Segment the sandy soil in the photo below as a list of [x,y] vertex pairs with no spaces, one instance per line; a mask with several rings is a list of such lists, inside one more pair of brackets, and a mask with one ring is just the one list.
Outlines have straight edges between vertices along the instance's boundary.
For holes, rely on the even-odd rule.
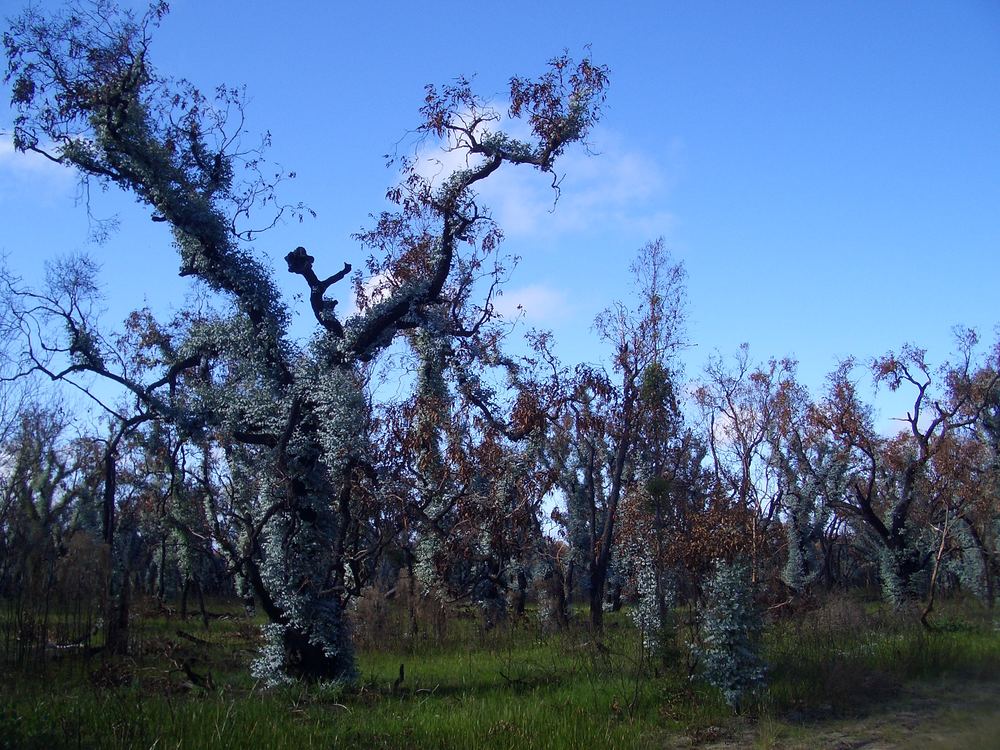
[[765,719],[752,727],[706,728],[696,736],[680,738],[668,747],[708,750],[735,750],[739,748],[772,748],[786,750],[902,750],[912,748],[924,750],[1000,750],[1000,674],[994,680],[962,682],[953,681],[913,684],[904,687],[896,698],[872,707],[871,711],[854,717],[825,720]]

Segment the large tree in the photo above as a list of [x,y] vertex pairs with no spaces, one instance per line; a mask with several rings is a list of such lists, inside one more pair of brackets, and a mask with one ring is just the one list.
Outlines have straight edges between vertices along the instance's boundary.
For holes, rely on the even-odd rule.
[[432,338],[474,339],[491,315],[490,301],[474,303],[485,259],[493,252],[500,235],[477,200],[475,187],[503,166],[525,165],[551,174],[565,146],[584,138],[597,119],[607,80],[605,68],[559,56],[539,79],[511,78],[509,117],[526,121],[528,137],[520,141],[496,128],[501,116],[462,79],[445,87],[427,89],[418,132],[465,156],[466,165],[435,186],[404,161],[402,182],[388,194],[398,208],[383,214],[362,240],[375,251],[372,268],[383,282],[378,294],[346,321],[339,320],[330,290],[351,268],[320,276],[315,257],[300,246],[286,256],[288,271],[303,277],[317,329],[309,344],[298,345],[289,337],[289,313],[269,268],[246,244],[257,234],[245,221],[255,210],[277,209],[274,181],[264,176],[260,149],[245,146],[240,91],[220,88],[212,100],[190,83],[161,76],[150,62],[151,32],[166,14],[166,3],[155,4],[142,17],[97,0],[48,16],[31,7],[16,19],[4,38],[16,120],[15,145],[75,169],[82,178],[128,191],[170,230],[183,275],[199,280],[214,294],[222,312],[169,329],[157,328],[153,375],[139,382],[115,367],[113,353],[103,350],[94,325],[71,306],[56,312],[66,339],[29,349],[26,366],[61,380],[92,372],[121,384],[144,409],[177,426],[183,436],[211,433],[226,452],[232,475],[240,477],[247,523],[235,545],[241,575],[268,616],[267,643],[255,669],[264,679],[342,679],[354,675],[354,660],[345,615],[345,530],[360,477],[373,471],[369,405],[364,392],[363,367],[404,331],[424,331]]

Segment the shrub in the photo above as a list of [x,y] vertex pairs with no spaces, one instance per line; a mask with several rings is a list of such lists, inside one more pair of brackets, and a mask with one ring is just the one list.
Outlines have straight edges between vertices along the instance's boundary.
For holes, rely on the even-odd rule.
[[761,615],[755,604],[749,566],[743,561],[729,562],[719,560],[715,564],[715,569],[705,588],[703,608],[701,614],[701,644],[694,648],[704,679],[722,692],[724,698],[736,713],[740,712],[742,698],[745,693],[763,685],[765,670],[760,654],[762,623]]

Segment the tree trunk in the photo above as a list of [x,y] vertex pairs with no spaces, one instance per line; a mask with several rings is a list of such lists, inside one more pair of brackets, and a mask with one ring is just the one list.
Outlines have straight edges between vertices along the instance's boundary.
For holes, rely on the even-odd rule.
[[204,592],[201,583],[195,578],[194,583],[197,588],[200,612],[204,628],[207,630],[209,629],[209,619],[205,604]]
[[345,653],[330,654],[320,645],[316,644],[309,633],[297,628],[286,626],[283,637],[283,658],[282,671],[287,677],[297,680],[310,682],[327,681],[334,681],[353,678],[355,671],[353,652],[349,650]]
[[419,632],[419,625],[416,608],[417,600],[416,579],[414,569],[414,565],[415,559],[412,551],[406,547],[407,588],[407,603],[409,622],[409,637],[415,640]]
[[933,610],[934,606],[936,588],[937,580],[940,568],[940,564],[945,552],[949,530],[949,518],[947,510],[941,532],[941,540],[934,559],[934,563],[932,573],[930,580],[927,602],[921,614],[920,621],[924,628],[928,630],[932,629],[928,619]]
[[569,610],[566,589],[563,583],[563,578],[561,572],[556,568],[550,584],[552,589],[551,594],[555,603],[555,609],[554,613],[556,625],[558,629],[563,630],[567,628],[569,624]]
[[[123,433],[119,432],[113,439],[109,439],[104,458],[103,527],[103,540],[107,546],[112,568],[112,572],[108,580],[108,612],[106,618],[106,648],[110,654],[122,655],[127,653],[129,636],[130,572],[128,568],[127,559],[122,561],[120,580],[117,586],[114,573],[115,563],[115,500],[117,477],[116,454],[118,442]],[[122,550],[121,554],[126,556],[126,550]]]
[[523,570],[519,570],[516,577],[517,583],[517,589],[515,595],[515,615],[520,616],[524,615],[526,605],[527,593],[527,578]]
[[563,593],[566,601],[567,609],[567,613],[569,610],[569,606],[573,603],[574,595],[575,573],[576,567],[574,559],[569,561],[565,578],[564,591]]
[[107,619],[106,634],[106,647],[108,652],[115,655],[125,655],[128,651],[131,578],[130,573],[127,569],[121,574],[121,583],[117,595],[113,595],[110,600],[110,611]]
[[591,571],[589,593],[591,627],[595,632],[599,632],[603,630],[603,615],[604,595],[606,572],[605,566],[594,565]]
[[330,497],[342,497],[341,488],[332,487],[322,472],[309,472],[297,467],[296,473],[281,489],[288,507],[275,512],[264,528],[260,543],[266,551],[260,563],[247,559],[244,571],[270,621],[265,628],[265,642],[253,669],[253,674],[271,684],[292,680],[313,681],[353,681],[356,677],[353,648],[344,606],[345,596],[339,583],[344,580],[344,557],[337,545],[341,515],[330,503]]

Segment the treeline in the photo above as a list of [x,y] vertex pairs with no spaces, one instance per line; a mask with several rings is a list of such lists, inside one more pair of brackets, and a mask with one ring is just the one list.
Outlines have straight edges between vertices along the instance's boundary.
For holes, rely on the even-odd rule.
[[[757,607],[802,602],[820,588],[873,586],[930,625],[935,591],[961,588],[993,604],[997,571],[998,350],[980,354],[974,333],[960,333],[957,360],[936,369],[911,346],[870,363],[876,384],[913,395],[903,433],[882,436],[855,387],[861,370],[849,361],[832,373],[825,391],[811,399],[788,361],[753,362],[747,349],[710,364],[692,391],[678,367],[684,341],[684,271],[657,241],[643,249],[634,266],[634,295],[610,306],[594,323],[607,364],[561,364],[548,334],[531,334],[528,354],[514,357],[491,299],[507,273],[497,249],[500,235],[475,191],[499,169],[535,168],[558,184],[554,167],[565,148],[585,139],[600,115],[608,72],[591,61],[556,57],[540,77],[511,79],[507,117],[525,121],[523,141],[499,130],[500,114],[464,80],[427,89],[416,134],[465,156],[467,167],[434,184],[405,158],[387,209],[357,238],[370,253],[366,273],[352,276],[357,312],[342,321],[330,292],[352,269],[320,277],[316,258],[300,246],[285,256],[288,273],[302,277],[316,329],[307,342],[290,335],[291,314],[266,264],[250,248],[261,211],[276,221],[289,210],[274,198],[282,176],[245,142],[241,92],[222,88],[209,98],[190,83],[164,77],[150,64],[151,34],[167,11],[156,4],[141,18],[98,1],[90,14],[24,11],[5,38],[19,150],[40,151],[89,181],[130,192],[153,220],[169,228],[182,274],[200,281],[201,298],[168,321],[140,309],[115,333],[101,326],[98,270],[84,257],[53,263],[42,288],[28,288],[8,270],[3,275],[6,383],[13,389],[73,385],[101,408],[100,426],[73,424],[50,394],[15,400],[3,448],[2,586],[8,650],[88,643],[96,628],[111,653],[129,649],[130,605],[139,593],[205,613],[203,594],[233,592],[266,616],[265,643],[252,669],[264,681],[353,679],[355,672],[351,611],[362,596],[428,598],[475,607],[488,625],[534,608],[549,628],[566,627],[573,601],[587,601],[591,627],[601,630],[604,610],[629,601],[651,648],[664,643],[677,603],[699,607],[698,656],[734,701],[761,673],[750,657],[727,683],[732,658],[755,640]],[[387,397],[386,380],[402,383],[406,395]]]
[[[683,339],[684,271],[656,241],[645,248],[635,262],[635,296],[602,314],[595,328],[614,356],[609,367],[559,364],[548,336],[537,336],[531,357],[496,360],[508,380],[500,392],[428,335],[407,334],[412,390],[403,400],[379,399],[375,368],[364,382],[366,461],[352,468],[348,492],[326,498],[339,523],[329,539],[340,565],[321,570],[305,549],[289,576],[323,575],[324,595],[346,611],[358,597],[392,598],[404,592],[411,606],[422,597],[476,609],[487,626],[532,610],[547,628],[566,627],[574,600],[589,604],[591,626],[601,628],[604,611],[628,603],[651,645],[665,639],[677,604],[703,605],[714,576],[741,566],[756,602],[770,607],[805,605],[820,591],[875,589],[929,627],[935,593],[961,590],[993,607],[1000,554],[1000,372],[997,349],[981,352],[974,332],[959,332],[957,361],[932,368],[923,351],[909,345],[860,367],[848,360],[829,375],[825,391],[811,399],[789,360],[751,361],[748,347],[711,361],[693,384],[677,381],[677,353]],[[288,500],[268,501],[263,467],[271,447],[236,444],[215,428],[189,433],[163,419],[107,419],[102,432],[81,435],[64,409],[42,406],[38,394],[7,417],[0,530],[0,593],[7,605],[6,652],[82,642],[101,621],[110,647],[127,649],[128,602],[136,593],[205,617],[204,594],[241,596],[250,610],[263,604],[257,592],[271,545],[285,545],[299,526],[318,523],[310,508],[293,507],[294,520],[276,536],[268,525]],[[897,435],[880,434],[857,386],[867,375],[879,386],[911,394],[912,403]],[[204,374],[176,382],[177,399]],[[507,398],[504,420],[490,408]]]

